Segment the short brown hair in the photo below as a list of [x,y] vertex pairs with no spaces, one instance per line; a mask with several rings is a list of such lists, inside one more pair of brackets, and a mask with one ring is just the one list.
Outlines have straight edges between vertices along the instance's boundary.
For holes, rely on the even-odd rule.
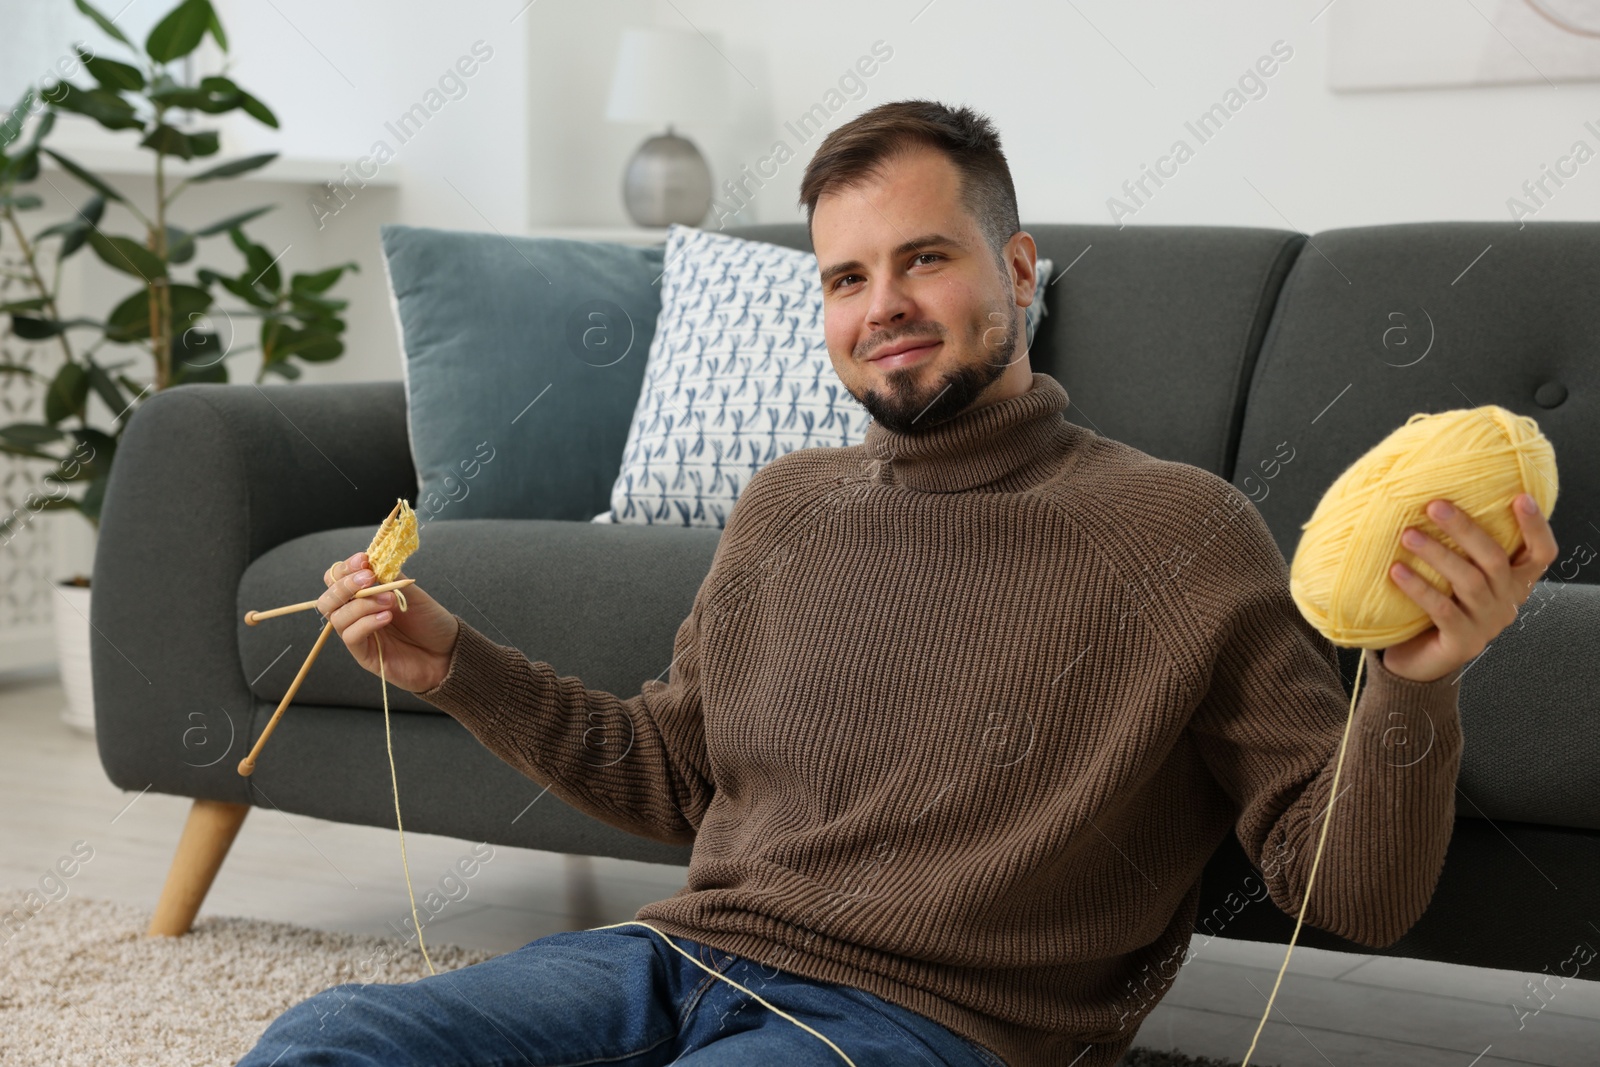
[[989,119],[965,106],[953,109],[933,100],[911,99],[882,104],[854,118],[829,134],[808,163],[800,185],[799,202],[806,209],[809,238],[812,218],[819,198],[824,194],[874,176],[885,162],[908,149],[924,144],[944,152],[959,172],[962,202],[979,226],[997,261],[1001,261],[1004,244],[1021,229],[1014,187],[997,131]]

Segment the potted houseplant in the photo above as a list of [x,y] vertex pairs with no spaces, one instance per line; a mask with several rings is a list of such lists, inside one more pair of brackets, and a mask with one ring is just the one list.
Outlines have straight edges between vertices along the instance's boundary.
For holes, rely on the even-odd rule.
[[[210,0],[182,0],[153,27],[141,48],[86,0],[73,0],[78,10],[129,51],[128,62],[99,55],[79,43],[72,51],[95,86],[89,89],[64,80],[28,89],[0,124],[0,271],[4,271],[0,310],[12,338],[60,355],[49,372],[4,353],[0,374],[21,375],[43,389],[42,411],[36,419],[0,425],[0,451],[49,465],[23,503],[0,519],[0,543],[8,542],[40,511],[72,509],[96,526],[121,433],[139,404],[155,391],[190,382],[229,382],[228,358],[256,351],[255,382],[274,374],[291,381],[302,374],[298,361],[325,362],[341,356],[344,302],[326,295],[353,262],[311,273],[285,274],[269,251],[246,236],[245,225],[273,207],[263,205],[195,226],[177,224],[171,211],[178,196],[196,184],[229,180],[271,163],[277,152],[234,159],[176,177],[167,170],[170,159],[196,160],[219,152],[219,132],[197,128],[192,116],[240,111],[273,128],[279,123],[268,107],[222,72],[192,79],[183,63],[209,34],[227,58],[228,39]],[[84,115],[109,131],[131,131],[152,157],[154,188],[152,202],[142,207],[114,185],[45,143],[60,111]],[[62,718],[82,730],[94,728],[88,666],[88,578],[79,574],[56,585],[57,643],[68,702]],[[61,264],[86,249],[130,281],[131,289],[101,317],[69,315],[59,304]],[[38,178],[43,153],[93,191],[73,217],[28,234],[23,214],[42,207],[42,199],[24,189]],[[242,262],[236,275],[201,266],[182,279],[204,240],[226,234]],[[239,345],[217,325],[259,319],[255,345]],[[130,216],[137,236],[110,233],[112,210]],[[107,408],[109,421],[90,412],[91,396]],[[226,309],[216,302],[225,294],[240,303]]]

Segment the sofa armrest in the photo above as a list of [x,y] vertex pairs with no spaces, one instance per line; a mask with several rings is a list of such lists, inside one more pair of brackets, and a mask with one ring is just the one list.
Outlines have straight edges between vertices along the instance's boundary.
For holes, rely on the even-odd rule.
[[1464,740],[1456,815],[1600,831],[1600,736],[1593,725],[1600,719],[1600,586],[1557,579],[1539,582],[1515,621],[1463,670],[1459,703]]
[[98,749],[105,772],[119,788],[240,802],[252,799],[236,763],[248,751],[253,707],[238,651],[236,597],[240,577],[253,559],[285,541],[322,529],[377,524],[400,497],[414,498],[416,487],[403,382],[253,386],[191,383],[156,394],[138,408],[123,434],[102,509],[91,590],[91,654]]

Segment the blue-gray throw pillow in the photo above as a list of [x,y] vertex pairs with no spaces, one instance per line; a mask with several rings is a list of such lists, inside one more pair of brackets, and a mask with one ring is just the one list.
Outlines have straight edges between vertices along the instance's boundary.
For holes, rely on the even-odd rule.
[[608,508],[638,398],[659,311],[664,248],[550,238],[532,238],[387,224],[380,228],[385,268],[404,354],[409,436],[420,487],[415,508],[421,524],[437,519],[512,517],[585,521]]

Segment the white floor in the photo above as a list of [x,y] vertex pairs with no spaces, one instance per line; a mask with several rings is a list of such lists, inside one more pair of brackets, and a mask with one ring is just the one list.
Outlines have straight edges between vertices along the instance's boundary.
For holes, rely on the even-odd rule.
[[[1547,1007],[1519,1019],[1511,1004],[1532,1005],[1524,981],[1549,977],[1368,956],[1354,956],[1297,947],[1252,1064],[1268,1067],[1349,1067],[1396,1064],[1448,1067],[1530,1064],[1577,1067],[1600,1064],[1600,983],[1570,981],[1546,995]],[[69,882],[69,892],[153,906],[188,808],[187,798],[118,791],[104,779],[93,739],[74,733],[58,721],[62,692],[52,679],[34,677],[0,682],[0,887],[13,901],[83,840],[94,855]],[[201,914],[253,916],[348,932],[382,933],[410,916],[396,833],[259,809],[250,814]],[[549,933],[624,921],[642,904],[665,897],[682,885],[682,868],[608,859],[579,860],[532,850],[496,847],[492,857],[426,929],[427,940],[508,951]],[[1193,958],[1139,1032],[1138,1045],[1239,1060],[1245,1054],[1283,957],[1283,946],[1196,937]],[[420,895],[473,846],[471,842],[409,832],[405,837],[413,884]],[[585,875],[592,876],[593,897],[584,892]]]

